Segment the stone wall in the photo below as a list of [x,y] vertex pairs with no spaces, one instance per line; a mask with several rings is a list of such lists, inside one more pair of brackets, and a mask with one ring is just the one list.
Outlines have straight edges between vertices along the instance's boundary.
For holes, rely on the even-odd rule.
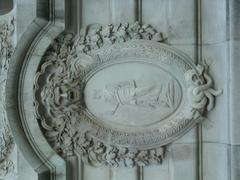
[[[107,179],[116,180],[120,179],[159,180],[220,180],[239,179],[239,125],[238,120],[239,98],[238,71],[240,63],[238,59],[239,43],[238,27],[239,23],[239,4],[237,0],[135,0],[80,0],[61,1],[51,0],[38,0],[37,2],[28,0],[19,0],[17,8],[17,34],[19,41],[10,68],[9,77],[7,83],[7,110],[11,128],[17,144],[23,155],[38,175],[38,179],[67,179],[76,180]],[[139,40],[152,40],[157,33],[159,42],[170,49],[174,48],[186,55],[190,65],[194,69],[196,64],[207,64],[208,70],[199,70],[201,79],[208,87],[204,89],[201,101],[206,101],[202,107],[206,107],[210,104],[215,104],[215,108],[208,112],[203,109],[197,109],[204,118],[187,132],[177,134],[175,139],[164,144],[158,157],[156,152],[150,156],[152,148],[146,147],[143,151],[132,152],[128,149],[124,161],[120,160],[121,148],[114,146],[123,133],[114,133],[121,126],[110,124],[112,134],[109,138],[113,141],[106,139],[104,126],[98,129],[96,133],[88,131],[89,124],[82,125],[85,114],[81,114],[87,103],[83,105],[76,103],[63,106],[60,102],[69,95],[62,92],[68,81],[73,82],[77,79],[71,94],[76,98],[80,98],[81,87],[80,78],[90,70],[88,69],[78,74],[87,65],[93,63],[90,69],[95,69],[94,62],[98,62],[96,66],[102,63],[108,58],[120,56],[111,47],[118,48],[122,53],[131,46],[140,50],[133,53],[136,57],[143,47],[145,50],[143,54],[150,61],[154,53],[146,51],[145,43],[141,44]],[[58,91],[53,88],[62,82],[60,78],[65,78],[64,87]],[[170,59],[176,55],[172,51],[166,54]],[[4,82],[7,73],[4,69],[1,76]],[[1,56],[6,68],[7,62],[5,56]],[[6,96],[2,96],[3,105],[1,109],[5,110],[4,103]],[[179,79],[181,74],[176,67],[171,73],[179,72]],[[200,101],[194,101],[196,111]],[[125,167],[117,167],[121,162],[125,162]],[[135,142],[122,138],[132,144],[139,145]],[[222,89],[222,95],[213,89]],[[51,104],[51,99],[56,100],[58,104]],[[126,47],[117,44],[121,42],[126,43]],[[140,46],[131,42],[132,38],[136,41]],[[64,114],[67,108],[71,114]],[[103,163],[108,166],[94,166]],[[146,132],[142,129],[138,136]],[[206,77],[211,82],[209,87]],[[108,122],[104,121],[105,125],[109,127]],[[75,118],[81,122],[76,124]],[[161,57],[160,52],[155,58]],[[155,160],[159,163],[150,164]],[[130,131],[131,127],[124,127]],[[66,32],[62,33],[64,29],[64,23]],[[133,55],[127,51],[128,56]],[[174,115],[169,119],[175,119]],[[28,177],[21,175],[23,179]],[[132,101],[127,104],[133,105]],[[8,132],[2,131],[4,135]],[[125,132],[126,137],[130,136]]]

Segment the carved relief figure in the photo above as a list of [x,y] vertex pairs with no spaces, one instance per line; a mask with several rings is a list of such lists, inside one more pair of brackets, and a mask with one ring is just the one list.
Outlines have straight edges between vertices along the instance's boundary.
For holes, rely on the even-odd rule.
[[[48,50],[41,66],[41,70],[36,74],[35,95],[36,112],[37,118],[41,119],[41,125],[48,140],[57,152],[64,157],[71,155],[78,151],[89,164],[102,164],[115,167],[122,166],[142,166],[161,163],[165,153],[164,145],[174,140],[176,136],[180,136],[194,123],[198,122],[203,115],[204,110],[213,108],[215,96],[221,92],[213,89],[213,82],[207,70],[191,64],[191,60],[177,52],[153,41],[164,42],[164,37],[150,26],[146,25],[122,23],[118,25],[91,25],[81,31],[80,36],[75,39],[73,35],[64,33],[57,38]],[[108,81],[102,85],[98,78],[92,78],[98,83],[85,82],[88,74],[92,75],[92,70],[105,63],[115,64],[118,58],[141,57],[152,60],[158,60],[160,66],[168,66],[173,68],[173,77],[160,74],[150,83],[141,79],[142,81],[125,79],[118,82]],[[155,115],[157,119],[153,126],[151,122],[148,130],[139,133],[133,129],[140,124],[139,117],[146,114],[143,118],[156,112],[162,112]],[[104,126],[103,119],[107,122],[121,119],[121,123],[111,123],[115,126]],[[124,125],[130,118],[131,126],[126,130],[118,125]],[[99,115],[96,122],[88,112]],[[146,145],[150,147],[156,146],[156,148],[145,149]],[[145,121],[143,120],[141,127],[145,128]],[[86,111],[95,107],[96,111]],[[127,118],[118,115],[124,115],[125,110]],[[87,92],[85,87],[92,87]],[[110,110],[111,114],[103,114]],[[103,72],[101,77],[107,77]],[[122,50],[117,54],[116,49]],[[129,148],[130,145],[137,148]],[[105,51],[104,46],[109,48]],[[117,42],[126,42],[120,44]],[[153,40],[151,42],[145,40]]]
[[193,108],[200,109],[204,108],[206,105],[207,111],[211,111],[213,109],[214,105],[214,98],[222,93],[222,90],[216,90],[212,88],[213,86],[213,81],[211,77],[207,74],[208,67],[206,64],[205,67],[198,65],[196,69],[197,70],[191,70],[186,73],[186,79],[188,83],[189,81],[190,86],[188,89],[188,94],[189,100],[193,107]]
[[160,85],[141,86],[137,84],[135,80],[131,80],[133,81],[127,81],[107,84],[104,90],[96,90],[95,92],[94,99],[102,99],[107,103],[111,104],[114,108],[110,111],[113,116],[117,111],[121,104],[122,105],[126,105],[135,106],[154,109],[158,107],[162,107],[174,109],[174,81],[170,81],[165,85],[162,84]]

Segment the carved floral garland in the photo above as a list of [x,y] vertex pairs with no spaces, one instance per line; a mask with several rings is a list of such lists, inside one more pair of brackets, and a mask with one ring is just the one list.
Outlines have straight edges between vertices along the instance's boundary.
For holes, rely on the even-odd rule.
[[[36,99],[35,103],[36,107],[36,112],[47,138],[51,143],[56,151],[64,156],[70,155],[76,151],[81,153],[87,162],[94,165],[99,164],[104,164],[108,166],[143,166],[151,164],[157,164],[161,163],[164,153],[164,147],[141,150],[134,147],[124,147],[106,144],[93,137],[88,134],[91,128],[91,124],[83,110],[85,105],[81,102],[84,102],[82,92],[85,84],[79,83],[79,79],[83,77],[86,72],[86,67],[91,68],[91,57],[95,58],[96,53],[100,48],[109,46],[116,43],[129,41],[135,39],[142,39],[160,42],[164,41],[163,35],[155,30],[149,25],[141,25],[137,22],[133,24],[125,24],[102,26],[97,24],[91,25],[82,31],[80,37],[74,37],[72,34],[66,33],[61,34],[52,44],[43,58],[39,71],[36,75],[35,91]],[[198,65],[197,70],[190,69],[186,74],[186,78],[189,83],[189,90],[188,95],[190,104],[194,110],[190,113],[188,118],[179,116],[181,123],[177,122],[172,124],[174,131],[168,132],[166,127],[161,127],[164,131],[157,135],[163,139],[179,130],[180,128],[185,126],[191,121],[200,117],[206,106],[209,111],[213,106],[214,96],[220,94],[220,91],[216,91],[211,88],[213,85],[211,78],[207,74],[207,70]],[[60,87],[63,89],[74,89],[74,91],[80,93],[74,93],[72,100],[60,103],[61,99]],[[80,64],[78,60],[82,57],[90,60]],[[82,127],[83,128],[77,129],[73,127]],[[153,134],[149,133],[149,137],[154,135]],[[83,118],[85,121],[78,120]],[[101,132],[104,130],[99,127]],[[42,108],[42,105],[48,108]]]
[[13,34],[15,30],[15,20],[13,19],[9,22],[5,22],[0,25],[0,177],[4,177],[10,173],[14,171],[14,166],[13,162],[9,159],[9,157],[13,150],[14,146],[14,142],[7,119],[5,103],[5,90],[7,75],[7,73],[9,65],[9,61],[13,53],[14,49],[12,39]]

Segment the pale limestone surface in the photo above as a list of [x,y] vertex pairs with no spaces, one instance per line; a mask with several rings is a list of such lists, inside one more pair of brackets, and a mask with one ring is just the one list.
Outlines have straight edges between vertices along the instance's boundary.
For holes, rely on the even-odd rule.
[[[150,166],[142,168],[124,168],[92,167],[82,162],[78,161],[76,157],[72,157],[67,158],[67,179],[82,179],[86,180],[95,179],[109,179],[113,180],[122,179],[142,179],[197,180],[202,169],[202,180],[238,180],[240,176],[239,155],[240,140],[239,132],[240,124],[238,120],[239,114],[239,64],[239,35],[238,31],[239,21],[239,2],[236,0],[202,0],[202,50],[203,56],[210,68],[209,74],[214,78],[214,88],[223,90],[223,94],[217,98],[215,108],[209,113],[203,123],[202,130],[202,144],[203,152],[199,151],[199,148],[197,128],[194,128],[185,135],[171,144],[167,146],[165,157],[161,165]],[[81,27],[94,23],[108,24],[112,23],[141,21],[145,24],[150,24],[160,32],[163,32],[163,36],[167,38],[166,43],[190,56],[193,62],[197,62],[197,32],[196,28],[197,24],[197,1],[191,0],[154,0],[130,1],[104,0],[96,2],[93,0],[82,0],[80,4],[73,0],[66,3],[68,4],[75,3],[70,10],[65,9],[71,17],[66,18],[66,23],[70,25],[69,31],[78,32]],[[46,172],[50,172],[59,179],[66,179],[64,170],[53,173],[53,167],[59,165],[57,169],[61,168],[65,169],[65,165],[61,166],[62,162],[48,144],[38,125],[34,120],[33,109],[28,109],[32,104],[32,100],[25,101],[26,121],[29,126],[30,133],[23,132],[20,126],[16,123],[21,121],[14,115],[15,97],[8,95],[8,108],[12,109],[10,117],[12,121],[11,125],[18,145],[21,149],[24,155],[32,167],[39,174],[39,178],[46,179],[50,179]],[[24,31],[28,31],[24,36],[25,41],[20,39],[15,58],[20,68],[24,58],[28,50],[28,44],[32,43],[37,34],[44,25],[48,12],[45,1],[39,1],[39,15],[40,21],[35,21],[32,25],[28,26],[35,16],[35,1],[18,0],[19,11],[17,16],[18,34],[19,38]],[[34,42],[36,46],[30,52],[27,76],[28,81],[24,85],[24,97],[32,94],[32,85],[34,80],[35,72],[30,70],[36,69],[43,55],[50,43],[61,31],[58,24],[56,24],[57,28],[48,30],[46,35],[39,38],[40,42]],[[56,2],[56,11],[57,20],[63,21],[64,14],[63,1]],[[16,78],[17,65],[12,65],[13,69],[10,73],[11,79]],[[45,160],[40,154],[32,151],[31,147],[37,147],[41,146],[37,151],[47,155]],[[13,90],[18,88],[13,83],[9,83],[8,87]],[[198,166],[199,158],[201,154],[202,168]],[[45,162],[51,162],[46,166],[44,166]],[[138,2],[142,2],[142,6],[139,6]],[[32,143],[31,138],[37,143]],[[27,178],[21,175],[22,179]],[[22,62],[17,59],[22,58]],[[28,139],[24,134],[27,133]],[[30,141],[31,146],[27,145]],[[31,170],[24,169],[26,172]]]
[[[15,15],[16,9],[12,7],[12,9],[10,8],[5,14],[0,16],[0,178],[3,179],[15,180],[17,177],[17,148],[15,145],[14,139],[9,124],[7,116],[6,107],[6,92],[7,90],[6,85],[7,73],[9,68],[9,64],[15,48],[16,42],[16,26]],[[11,7],[11,1],[8,5]],[[7,5],[3,7],[7,8]]]

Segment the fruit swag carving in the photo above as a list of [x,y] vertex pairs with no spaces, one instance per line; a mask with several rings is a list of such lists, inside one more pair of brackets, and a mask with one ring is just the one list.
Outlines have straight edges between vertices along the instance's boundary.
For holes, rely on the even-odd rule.
[[206,111],[213,109],[215,96],[219,95],[221,91],[212,90],[213,82],[207,71],[206,67],[192,64],[188,57],[162,43],[165,39],[162,34],[158,32],[148,25],[141,25],[137,22],[133,24],[126,24],[102,26],[95,24],[82,29],[80,36],[76,37],[68,33],[62,33],[51,45],[43,58],[36,76],[35,91],[35,103],[37,116],[47,138],[58,153],[65,157],[76,152],[81,154],[85,161],[93,165],[103,164],[109,166],[143,166],[161,163],[164,153],[164,146],[183,134],[199,121]]

